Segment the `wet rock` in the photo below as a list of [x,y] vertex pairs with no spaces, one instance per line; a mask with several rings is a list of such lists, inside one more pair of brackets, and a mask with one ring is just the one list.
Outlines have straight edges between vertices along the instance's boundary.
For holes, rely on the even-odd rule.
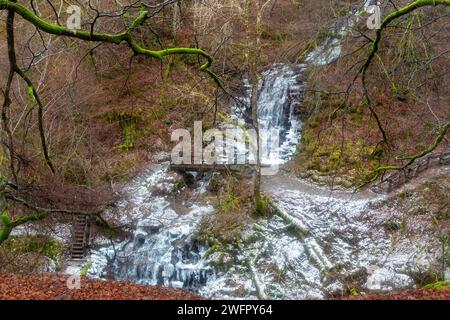
[[193,188],[195,187],[197,179],[197,174],[193,172],[186,172],[183,177],[185,182],[188,187]]
[[20,260],[27,261],[33,261],[34,266],[33,273],[39,274],[54,273],[57,271],[57,267],[55,261],[52,259],[46,256],[39,254],[31,252],[20,255],[17,259],[20,261]]
[[361,268],[345,277],[345,285],[349,288],[355,288],[359,289],[364,287],[364,286],[367,281],[369,274],[371,274],[374,272],[369,269]]
[[391,291],[395,289],[400,289],[409,288],[414,286],[414,282],[412,278],[407,275],[403,274],[396,273],[384,268],[376,269],[371,273],[367,279],[366,286],[368,290],[375,291]]
[[324,290],[327,294],[328,297],[340,297],[346,294],[345,289],[341,283],[337,282],[334,282],[324,288]]
[[180,228],[174,228],[169,231],[170,238],[171,237],[173,239],[179,238],[182,234],[182,229]]
[[135,247],[142,247],[140,246],[144,245],[146,238],[146,234],[144,233],[136,233],[135,236],[134,240],[135,244]]
[[137,235],[142,232],[143,236],[145,236],[158,232],[163,226],[163,224],[159,221],[155,219],[147,219],[143,221],[141,221],[138,225],[139,231],[137,231],[136,235]]

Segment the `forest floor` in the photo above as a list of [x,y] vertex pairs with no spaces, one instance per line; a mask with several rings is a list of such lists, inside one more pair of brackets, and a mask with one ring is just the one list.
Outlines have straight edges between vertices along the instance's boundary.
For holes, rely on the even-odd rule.
[[80,289],[69,289],[67,285],[68,276],[56,275],[20,275],[6,274],[0,276],[0,300],[198,300],[202,298],[192,293],[182,290],[151,286],[138,285],[128,281],[106,281],[84,277],[81,278]]
[[[117,281],[104,281],[82,277],[80,289],[69,290],[67,286],[67,276],[51,275],[31,275],[23,276],[10,274],[8,275],[0,275],[0,300],[114,300],[199,300],[203,298],[188,291],[158,287],[138,285],[131,282]],[[450,300],[450,289],[413,289],[395,293],[362,295],[344,297],[341,299],[360,300],[415,300],[419,299],[438,300]]]

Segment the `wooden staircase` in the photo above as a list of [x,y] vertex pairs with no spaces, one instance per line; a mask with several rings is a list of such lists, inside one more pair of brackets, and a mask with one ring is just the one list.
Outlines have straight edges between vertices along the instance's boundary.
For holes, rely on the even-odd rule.
[[88,216],[76,216],[74,219],[73,224],[71,246],[71,260],[80,261],[86,258],[87,251],[90,241],[90,224]]

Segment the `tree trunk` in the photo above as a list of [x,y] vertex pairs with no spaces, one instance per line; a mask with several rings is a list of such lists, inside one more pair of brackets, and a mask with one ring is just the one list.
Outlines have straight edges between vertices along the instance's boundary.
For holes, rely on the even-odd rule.
[[6,202],[5,191],[7,184],[7,178],[0,174],[0,224],[1,222],[0,229],[0,245],[8,238],[10,233],[10,229],[8,225],[7,205]]
[[[256,133],[256,160],[254,178],[254,188],[253,192],[255,212],[261,215],[267,213],[267,205],[265,204],[261,195],[261,164],[260,135],[258,115],[259,87],[260,82],[259,71],[258,69],[261,61],[262,51],[261,43],[262,27],[262,17],[264,10],[272,0],[268,0],[261,5],[258,0],[253,0],[249,2],[248,11],[248,32],[249,48],[248,61],[250,77],[250,81],[252,86],[251,101],[251,107],[253,126]],[[256,14],[252,28],[250,28],[251,12],[255,12]],[[251,29],[253,29],[254,38],[250,40],[251,36]]]
[[263,214],[264,212],[263,203],[261,195],[261,166],[260,143],[260,136],[258,116],[259,85],[260,80],[258,73],[254,70],[250,70],[250,80],[252,85],[251,98],[251,109],[253,126],[255,130],[256,136],[256,151],[255,153],[256,159],[254,175],[253,179],[254,187],[253,193],[255,210],[257,214]]

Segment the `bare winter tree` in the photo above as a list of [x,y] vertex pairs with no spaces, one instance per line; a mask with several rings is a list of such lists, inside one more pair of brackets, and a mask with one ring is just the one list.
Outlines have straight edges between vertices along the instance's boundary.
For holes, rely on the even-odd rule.
[[[305,167],[313,167],[336,175],[345,174],[346,183],[364,187],[368,182],[377,180],[388,170],[401,171],[412,166],[417,159],[424,157],[436,150],[444,148],[443,143],[448,143],[448,114],[445,109],[450,100],[448,88],[448,36],[446,32],[448,16],[449,1],[385,1],[378,3],[383,14],[377,30],[369,30],[367,23],[368,14],[362,11],[362,2],[353,1],[344,22],[348,25],[340,41],[343,50],[340,58],[325,66],[319,66],[310,73],[306,98],[313,116],[318,116],[312,123],[320,125],[310,131],[315,142],[305,148]],[[323,154],[326,149],[335,154],[312,163],[313,154]],[[344,172],[351,167],[355,169],[351,176]],[[356,170],[353,160],[361,163]],[[335,25],[331,30],[339,30]],[[359,140],[360,146],[354,143]],[[411,128],[411,121],[415,127]]]
[[[77,41],[89,44],[90,49],[86,55],[92,55],[94,49],[100,46],[126,46],[133,52],[132,60],[136,55],[158,60],[162,60],[166,57],[184,55],[197,56],[202,60],[200,70],[208,75],[220,87],[221,83],[216,75],[211,71],[212,57],[207,52],[195,47],[179,47],[152,49],[142,42],[141,33],[149,29],[155,36],[161,46],[160,39],[148,22],[168,7],[173,11],[173,28],[175,32],[180,29],[181,7],[178,0],[152,1],[131,1],[112,3],[89,0],[86,5],[78,4],[87,13],[88,19],[80,31],[65,25],[61,17],[64,10],[62,2],[55,6],[51,0],[44,3],[32,1],[27,5],[15,0],[0,0],[0,14],[6,13],[6,36],[8,69],[5,83],[2,87],[3,104],[1,108],[1,120],[3,155],[1,161],[8,163],[9,172],[1,173],[0,196],[0,210],[2,225],[0,231],[0,244],[5,241],[15,227],[32,221],[41,220],[53,213],[93,216],[101,225],[109,227],[108,223],[101,218],[102,209],[91,211],[58,209],[40,207],[31,203],[20,196],[22,190],[28,186],[19,173],[21,163],[25,161],[18,150],[26,147],[25,141],[34,122],[30,120],[35,112],[42,156],[51,174],[58,174],[58,167],[54,163],[49,149],[48,138],[44,122],[47,102],[42,99],[41,95],[45,86],[42,82],[47,70],[41,68],[39,62],[45,59],[47,66],[52,62],[51,51],[53,39],[60,38],[67,43]],[[22,116],[14,116],[15,121],[12,121],[11,106],[14,96],[13,86],[16,78],[24,83],[28,96]],[[17,36],[18,26],[32,35],[21,48],[19,60],[17,48]],[[11,204],[21,207],[23,213],[12,218],[7,210]],[[17,127],[23,124],[25,128],[24,135],[19,139]],[[111,32],[97,31],[106,29],[117,31]],[[53,92],[55,100],[59,93]],[[27,49],[24,55],[23,46]],[[77,22],[77,17],[72,22]],[[37,69],[33,74],[33,68]],[[41,77],[35,77],[40,73]]]
[[[430,6],[450,6],[450,0],[440,0],[436,1],[432,0],[418,0],[396,9],[384,18],[379,28],[376,33],[376,37],[372,41],[372,45],[367,59],[361,67],[359,73],[361,76],[364,89],[364,94],[367,104],[375,118],[383,138],[384,143],[389,144],[388,138],[379,117],[373,108],[369,90],[367,84],[367,72],[373,61],[376,57],[380,47],[384,30],[388,28],[394,21],[398,20],[407,15],[412,13],[416,10]],[[380,175],[388,170],[402,170],[414,163],[418,159],[423,157],[434,151],[444,139],[448,129],[450,126],[450,121],[448,121],[441,125],[438,133],[433,144],[421,151],[411,155],[401,156],[397,156],[396,160],[406,161],[406,164],[401,166],[395,165],[379,166],[374,172],[371,179],[373,181],[379,178]],[[432,59],[425,62],[425,65],[430,64]],[[445,54],[445,52],[440,54],[440,55]]]

